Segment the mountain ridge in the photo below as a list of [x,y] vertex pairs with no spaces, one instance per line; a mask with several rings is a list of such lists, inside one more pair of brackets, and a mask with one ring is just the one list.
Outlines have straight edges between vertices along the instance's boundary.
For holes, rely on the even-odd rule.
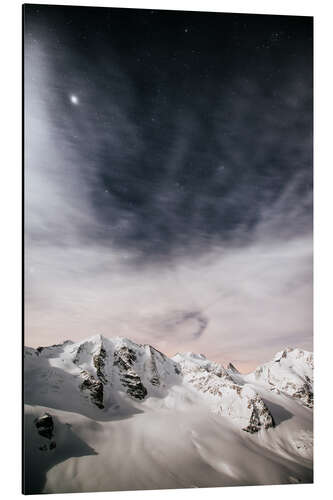
[[[181,392],[184,398],[199,402],[214,413],[233,418],[246,432],[254,432],[274,426],[274,419],[256,388],[256,384],[261,384],[289,396],[297,398],[301,403],[309,407],[313,406],[312,380],[310,370],[313,359],[312,354],[306,351],[288,348],[275,355],[273,360],[260,366],[250,374],[244,376],[231,364],[226,368],[221,364],[209,360],[204,355],[191,352],[179,353],[170,358],[149,344],[139,344],[125,337],[114,337],[108,338],[99,334],[78,342],[68,340],[62,343],[35,349],[29,347],[25,348],[25,368],[27,381],[40,371],[39,378],[47,378],[49,386],[44,387],[36,401],[36,395],[31,399],[45,406],[56,404],[57,395],[61,388],[66,392],[69,387],[72,394],[71,401],[77,400],[78,412],[88,403],[107,413],[114,414],[123,407],[131,406],[137,410],[142,409],[138,403],[148,402],[147,406],[154,406],[157,399],[164,402],[165,406],[176,405]],[[291,366],[293,361],[298,367],[305,363],[304,377]],[[70,383],[61,379],[61,370],[70,378]],[[31,394],[28,388],[26,394],[28,401]],[[31,381],[30,388],[38,384]],[[277,362],[284,367],[277,369]],[[43,400],[42,394],[46,394],[46,401]]]
[[[148,344],[138,344],[124,337],[108,338],[98,335],[79,342],[68,341],[51,346],[24,349],[25,455],[25,483],[28,492],[69,492],[171,487],[254,484],[273,484],[312,481],[312,386],[313,354],[299,349],[286,349],[248,375],[240,374],[234,366],[224,366],[208,359],[203,354],[181,353],[169,357]],[[156,482],[150,477],[153,466]],[[73,477],[73,466],[78,472]]]

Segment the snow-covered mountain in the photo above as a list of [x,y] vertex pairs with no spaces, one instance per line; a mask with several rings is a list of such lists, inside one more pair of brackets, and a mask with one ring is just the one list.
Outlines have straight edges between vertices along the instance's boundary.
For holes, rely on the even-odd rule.
[[249,381],[254,381],[271,386],[271,390],[280,391],[293,397],[299,399],[302,404],[311,408],[313,407],[313,354],[304,350],[288,348],[276,354],[273,360],[257,368],[251,375],[246,378]]
[[267,429],[274,426],[274,420],[269,410],[265,404],[261,396],[248,384],[238,378],[235,380],[229,370],[225,370],[223,366],[208,360],[202,354],[198,355],[191,353],[177,354],[173,359],[178,362],[180,369],[184,389],[190,394],[195,390],[195,394],[212,412],[229,417],[244,430],[252,433],[257,432],[262,428]]
[[[142,345],[120,337],[108,339],[99,335],[81,342],[67,341],[59,345],[34,349],[27,347],[24,351],[26,423],[26,489],[30,491],[59,491],[59,487],[51,484],[58,475],[56,463],[77,456],[73,450],[79,449],[80,463],[91,454],[99,464],[93,444],[103,436],[104,442],[101,448],[108,443],[110,427],[122,435],[124,426],[136,422],[134,443],[145,425],[145,443],[154,448],[160,441],[149,428],[155,428],[157,421],[162,433],[164,420],[169,419],[171,433],[176,417],[183,426],[177,433],[187,442],[187,433],[191,432],[191,452],[187,450],[187,460],[192,461],[191,453],[197,454],[216,471],[217,465],[211,465],[213,454],[201,451],[208,445],[203,437],[211,435],[211,427],[198,436],[196,429],[204,421],[218,432],[217,439],[229,449],[223,431],[234,438],[233,447],[245,442],[252,445],[256,435],[260,433],[260,446],[268,449],[276,442],[282,443],[279,428],[289,415],[301,420],[303,425],[290,436],[289,426],[283,453],[291,447],[291,459],[294,460],[295,442],[301,443],[295,453],[305,470],[295,478],[302,482],[311,476],[311,439],[313,392],[313,358],[311,353],[297,349],[286,349],[248,375],[242,375],[231,363],[225,368],[220,364],[210,361],[202,354],[178,353],[171,359],[149,345]],[[232,472],[228,464],[229,474],[214,474],[213,485],[232,484],[272,484],[266,478],[264,483],[247,473],[244,481]],[[128,489],[162,487],[179,487],[179,481],[170,479],[168,486],[152,483],[147,477],[141,485],[132,488],[132,483],[120,484],[104,478],[102,483],[108,485],[104,489]],[[64,491],[96,491],[95,479],[82,489],[72,484],[69,476]],[[288,475],[278,482],[291,482]],[[120,462],[124,452],[118,450]],[[198,437],[206,442],[198,445]],[[91,438],[89,446],[86,441],[87,436]],[[172,452],[167,449],[163,451],[168,455]],[[224,460],[227,465],[229,458],[224,456]],[[115,437],[112,433],[111,447]],[[174,446],[182,448],[177,441]]]

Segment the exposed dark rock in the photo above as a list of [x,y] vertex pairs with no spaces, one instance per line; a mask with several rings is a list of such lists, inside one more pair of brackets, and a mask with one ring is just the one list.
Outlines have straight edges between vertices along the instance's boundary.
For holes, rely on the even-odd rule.
[[161,356],[163,360],[166,360],[167,359],[166,355],[154,347],[153,347],[149,345],[149,347],[151,351],[152,352],[157,353]]
[[181,372],[177,365],[174,365],[174,369],[176,374],[179,375],[181,374]]
[[97,380],[91,375],[84,371],[82,371],[81,374],[83,377],[83,381],[80,386],[80,390],[88,390],[92,401],[98,408],[102,409],[104,408],[103,399],[104,392],[103,388],[103,384],[101,380]]
[[80,354],[81,354],[83,349],[83,345],[81,343],[78,348],[75,356],[73,360],[74,363],[77,364],[79,363],[80,358]]
[[240,373],[234,365],[230,362],[227,367],[227,369],[234,373],[239,374],[240,374]]
[[50,440],[53,436],[54,426],[53,419],[51,415],[47,413],[45,413],[45,414],[38,418],[36,418],[34,422],[36,427],[39,434],[40,435]]
[[122,346],[120,349],[114,352],[114,363],[115,365],[119,365],[121,369],[126,370],[133,366],[136,360],[136,355],[134,351],[126,346]]
[[243,428],[243,430],[252,434],[258,432],[260,428],[260,422],[259,418],[255,409],[253,409],[250,419],[250,422],[247,427]]
[[295,397],[301,400],[303,404],[309,408],[313,408],[314,402],[314,398],[312,390],[310,384],[306,382],[303,386],[298,389],[293,395],[293,397]]
[[98,353],[93,356],[93,362],[96,369],[96,372],[98,377],[104,384],[107,383],[107,379],[103,371],[103,370],[105,366],[106,352],[102,345]]
[[147,390],[142,383],[140,378],[132,369],[123,374],[121,381],[125,387],[128,394],[133,397],[140,400],[144,399],[147,395]]
[[133,369],[132,367],[136,360],[136,355],[134,351],[126,346],[123,346],[118,350],[114,352],[114,365],[118,365],[122,376],[120,379],[126,389],[126,392],[131,396],[137,399],[141,400],[145,398],[147,394],[147,390],[142,383],[141,379]]
[[151,384],[156,386],[159,385],[160,385],[160,380],[156,364],[155,353],[156,352],[155,349],[150,346],[149,347],[150,357],[150,361],[151,365],[150,368],[152,373],[152,377],[150,380]]
[[243,430],[250,433],[254,433],[258,432],[262,428],[267,429],[271,427],[275,427],[275,423],[272,415],[267,407],[259,395],[256,396],[256,397],[249,400],[248,407],[250,410],[252,407],[252,412],[250,418],[249,423]]

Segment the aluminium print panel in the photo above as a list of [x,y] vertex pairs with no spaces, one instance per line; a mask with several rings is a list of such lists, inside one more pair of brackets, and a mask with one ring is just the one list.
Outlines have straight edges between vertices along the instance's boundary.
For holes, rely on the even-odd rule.
[[30,494],[306,483],[313,482],[312,225],[312,193],[313,19],[309,17],[37,5],[29,4],[23,6],[24,54],[25,318],[24,325],[24,442],[23,492]]

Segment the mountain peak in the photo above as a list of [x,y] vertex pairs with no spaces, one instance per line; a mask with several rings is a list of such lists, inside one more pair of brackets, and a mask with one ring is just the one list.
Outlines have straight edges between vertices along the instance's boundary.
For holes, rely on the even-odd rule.
[[288,347],[283,350],[276,353],[273,359],[274,362],[282,362],[280,361],[287,359],[294,360],[303,360],[307,363],[313,363],[313,353],[310,352],[299,348],[296,348]]
[[82,343],[87,342],[95,342],[97,343],[102,342],[107,339],[101,334],[100,333],[93,335],[94,336],[87,338],[89,339],[85,339]]
[[237,374],[241,374],[240,373],[236,367],[230,362],[227,367],[227,369],[233,373]]
[[302,404],[311,408],[313,407],[313,353],[297,348],[292,348],[288,347],[275,355],[272,361],[266,363],[258,367],[248,378],[257,382],[270,385],[275,391],[279,391],[293,397],[298,399]]

